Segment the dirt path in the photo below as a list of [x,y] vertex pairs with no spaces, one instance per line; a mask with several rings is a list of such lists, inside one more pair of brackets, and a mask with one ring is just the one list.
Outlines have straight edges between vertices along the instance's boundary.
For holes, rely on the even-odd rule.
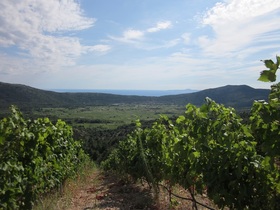
[[139,186],[132,184],[127,184],[123,181],[118,180],[115,175],[107,175],[96,173],[91,176],[91,183],[83,188],[78,190],[74,195],[71,202],[72,205],[67,209],[72,210],[76,210],[81,209],[85,210],[94,209],[98,210],[101,209],[107,210],[124,209],[122,210],[131,209],[152,209],[152,196],[149,190]]
[[[185,210],[192,209],[192,202],[186,200],[176,199],[172,198],[172,207],[170,204],[169,197],[167,191],[162,189],[159,195],[159,199],[157,203],[153,200],[152,192],[147,184],[142,185],[141,183],[128,183],[124,181],[119,179],[120,178],[113,174],[105,174],[99,171],[95,171],[84,180],[84,186],[77,187],[72,194],[70,204],[65,208],[60,209],[75,210],[138,210],[142,209],[159,210],[178,209],[176,210],[184,209]],[[185,190],[180,189],[176,189],[178,194],[180,194],[183,196],[188,196]],[[210,205],[210,203],[207,199],[203,199],[203,203]],[[198,208],[201,209],[207,209],[205,208]],[[63,203],[63,200],[59,201]]]

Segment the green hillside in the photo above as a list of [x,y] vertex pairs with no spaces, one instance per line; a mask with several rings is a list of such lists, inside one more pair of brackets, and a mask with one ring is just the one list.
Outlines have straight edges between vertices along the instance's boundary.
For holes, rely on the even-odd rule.
[[79,107],[95,105],[109,105],[119,103],[150,103],[154,101],[155,97],[131,96],[126,96],[110,94],[100,93],[61,93],[50,91],[46,91],[23,85],[17,84],[12,84],[4,83],[0,82],[0,109],[6,109],[12,104],[17,106],[22,109],[36,108],[53,107]]
[[198,92],[186,94],[182,94],[173,96],[163,96],[159,98],[160,101],[165,102],[172,101],[177,104],[186,105],[187,103],[191,103],[195,105],[201,105],[204,101],[207,96],[214,100],[218,103],[222,103],[226,106],[230,106],[239,109],[246,109],[251,107],[254,100],[267,100],[270,90],[266,89],[255,89],[249,86],[245,85],[228,85],[222,87],[203,90]]
[[99,105],[109,105],[122,103],[125,104],[174,104],[183,106],[189,103],[197,105],[201,105],[206,97],[210,97],[217,102],[225,104],[225,106],[231,106],[237,109],[245,109],[251,106],[254,100],[264,99],[266,100],[270,91],[266,89],[255,89],[245,85],[234,86],[230,85],[222,87],[205,90],[193,93],[157,97],[137,96],[132,96],[98,93],[61,93],[50,91],[46,91],[23,85],[4,83],[0,82],[0,107],[2,111],[8,109],[12,104],[17,106],[22,110],[35,108],[54,107],[79,107]]

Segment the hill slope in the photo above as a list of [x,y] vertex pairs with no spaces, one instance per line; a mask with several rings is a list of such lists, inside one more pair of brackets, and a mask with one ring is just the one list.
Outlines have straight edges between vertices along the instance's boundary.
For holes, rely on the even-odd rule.
[[195,105],[201,105],[204,101],[207,96],[219,103],[239,109],[247,108],[251,107],[254,100],[260,100],[262,99],[267,100],[270,90],[266,89],[255,89],[246,85],[228,85],[222,87],[203,90],[198,92],[186,94],[182,94],[173,96],[164,96],[159,98],[159,100],[164,101],[174,101],[174,103],[184,105],[190,102]]
[[0,82],[0,108],[6,108],[13,104],[21,108],[27,108],[50,107],[72,107],[92,105],[108,105],[118,103],[142,103],[153,102],[155,97],[133,96],[127,96],[110,94],[102,93],[61,93],[50,91],[46,91],[23,85],[17,84],[12,84],[4,83]]
[[136,104],[150,103],[157,104],[172,104],[185,105],[189,103],[197,105],[201,105],[206,97],[209,97],[219,103],[239,109],[247,108],[251,106],[254,100],[264,99],[266,100],[270,91],[266,89],[255,89],[245,85],[233,86],[229,85],[227,86],[200,91],[193,93],[156,97],[149,96],[134,96],[120,95],[101,93],[61,93],[42,90],[23,85],[4,83],[0,82],[0,108],[5,110],[9,108],[10,105],[16,105],[21,109],[26,109],[46,107],[72,107],[98,105],[110,105],[119,103]]

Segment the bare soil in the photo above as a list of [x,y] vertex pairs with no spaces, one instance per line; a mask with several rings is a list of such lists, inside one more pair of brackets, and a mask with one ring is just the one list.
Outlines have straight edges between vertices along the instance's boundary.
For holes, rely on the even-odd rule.
[[[162,188],[160,190],[158,200],[156,200],[151,189],[148,184],[139,182],[135,183],[132,182],[127,179],[121,179],[116,174],[100,172],[98,170],[87,176],[83,183],[84,186],[72,187],[71,197],[66,208],[65,205],[65,196],[62,196],[56,207],[60,209],[75,210],[137,210],[143,209],[144,210],[167,210],[171,209],[178,210],[183,210],[194,209],[191,201],[181,199],[173,197],[170,199],[168,191]],[[183,197],[191,198],[187,191],[178,187],[176,187],[173,192]],[[213,204],[205,197],[196,197],[198,201],[214,208]],[[198,209],[208,209],[197,205]]]

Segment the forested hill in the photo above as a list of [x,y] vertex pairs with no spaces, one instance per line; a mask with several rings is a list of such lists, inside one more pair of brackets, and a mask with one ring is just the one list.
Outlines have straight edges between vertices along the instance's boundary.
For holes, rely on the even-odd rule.
[[50,91],[46,91],[23,85],[4,83],[0,82],[0,108],[4,110],[8,109],[12,104],[17,105],[20,109],[24,109],[48,107],[72,107],[96,105],[108,105],[124,103],[129,104],[135,103],[136,104],[145,104],[150,103],[157,104],[172,104],[185,105],[189,103],[192,103],[196,105],[201,105],[206,97],[209,97],[219,103],[223,103],[226,106],[231,106],[240,109],[246,108],[251,106],[253,101],[261,99],[267,100],[270,90],[264,89],[255,89],[245,85],[235,86],[230,85],[222,87],[204,90],[193,93],[156,97],[148,96],[131,96],[100,93],[61,93]]
[[132,96],[128,96],[118,95],[103,93],[58,93],[58,92],[42,90],[27,86],[18,84],[12,84],[4,83],[0,82],[0,108],[5,108],[13,104],[23,108],[38,107],[74,107],[92,105],[110,105],[120,103],[145,103],[154,102],[156,97]]
[[200,105],[204,102],[206,97],[208,97],[214,100],[218,103],[222,103],[226,106],[230,106],[238,109],[242,109],[251,107],[254,100],[267,100],[270,90],[266,89],[255,89],[249,86],[245,85],[228,85],[222,87],[207,89],[198,92],[186,94],[182,94],[173,96],[166,96],[160,97],[160,101],[174,101],[174,103],[184,105],[190,102],[195,105]]

